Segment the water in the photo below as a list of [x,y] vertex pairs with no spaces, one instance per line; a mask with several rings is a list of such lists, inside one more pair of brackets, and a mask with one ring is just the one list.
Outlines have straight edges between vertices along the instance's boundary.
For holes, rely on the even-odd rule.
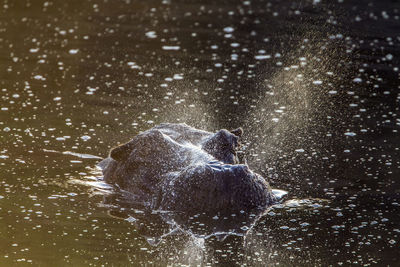
[[[87,265],[234,265],[327,266],[332,265],[397,266],[399,258],[400,207],[399,176],[399,90],[400,4],[395,1],[232,1],[110,1],[1,1],[0,6],[0,134],[0,265],[8,266],[30,263],[44,266]],[[108,202],[104,195],[112,189],[100,182],[95,165],[112,147],[161,122],[184,122],[205,130],[244,128],[246,159],[251,168],[269,179],[272,186],[289,192],[286,201],[240,228],[234,228],[227,234],[209,236],[211,222],[202,223],[201,216],[176,223],[167,215],[138,209],[126,211],[122,202]]]

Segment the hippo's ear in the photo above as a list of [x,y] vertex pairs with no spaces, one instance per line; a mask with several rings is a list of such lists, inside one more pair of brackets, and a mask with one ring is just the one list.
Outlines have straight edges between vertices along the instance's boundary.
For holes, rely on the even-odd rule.
[[133,148],[132,144],[129,141],[128,143],[118,146],[114,148],[110,151],[110,157],[115,160],[118,161],[123,161],[127,159],[131,152],[132,152]]
[[232,130],[230,132],[235,135],[239,137],[241,137],[243,134],[243,130],[240,126],[239,128]]

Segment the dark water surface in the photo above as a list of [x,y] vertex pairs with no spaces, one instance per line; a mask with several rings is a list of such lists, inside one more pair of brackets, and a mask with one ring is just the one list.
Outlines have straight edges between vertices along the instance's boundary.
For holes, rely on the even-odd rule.
[[[400,140],[400,3],[394,0],[370,1],[341,0],[333,1],[253,1],[216,0],[196,1],[170,0],[19,1],[0,2],[0,265],[81,266],[167,265],[276,266],[398,266],[400,258]],[[95,177],[100,175],[95,166],[99,159],[90,156],[106,157],[110,148],[161,122],[183,122],[208,131],[242,126],[245,131],[246,158],[250,167],[270,180],[272,187],[289,191],[287,203],[275,207],[241,227],[231,227],[228,236],[218,235],[197,217],[187,219],[187,223],[175,223],[162,213],[105,201],[102,190],[110,190]],[[214,220],[232,221],[222,217]]]

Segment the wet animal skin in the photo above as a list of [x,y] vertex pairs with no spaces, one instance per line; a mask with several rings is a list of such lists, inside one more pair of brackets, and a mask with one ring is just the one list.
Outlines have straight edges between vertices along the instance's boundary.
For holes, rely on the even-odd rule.
[[135,198],[149,204],[151,208],[164,210],[188,212],[237,212],[242,210],[263,209],[273,204],[275,200],[268,183],[263,177],[251,171],[247,165],[239,164],[236,151],[240,145],[239,140],[243,133],[241,128],[232,131],[224,130],[213,133],[196,129],[185,124],[179,124],[163,123],[137,135],[128,142],[111,150],[110,156],[98,164],[103,171],[105,181],[131,193]]

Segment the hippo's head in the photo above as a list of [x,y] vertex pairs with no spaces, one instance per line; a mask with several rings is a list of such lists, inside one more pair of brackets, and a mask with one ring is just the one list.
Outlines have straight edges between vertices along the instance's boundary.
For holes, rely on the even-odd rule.
[[236,150],[240,146],[239,139],[243,132],[241,128],[232,131],[222,130],[212,133],[195,129],[184,124],[161,124],[136,136],[127,143],[111,150],[110,157],[102,164],[103,172],[106,182],[117,184],[120,188],[140,196],[147,202],[152,202],[153,207],[171,210],[188,212],[217,211],[238,211],[265,207],[274,201],[269,185],[263,178],[249,169],[247,165],[238,164]]
[[179,211],[185,211],[189,210],[195,212],[207,211],[210,212],[223,212],[227,213],[238,212],[242,210],[250,210],[258,208],[264,208],[272,204],[274,200],[269,184],[259,175],[251,171],[247,165],[237,164],[239,165],[223,164],[220,162],[214,162],[202,165],[190,166],[176,176],[166,180],[166,183],[173,184],[173,187],[165,186],[162,207],[164,209],[173,209]]

